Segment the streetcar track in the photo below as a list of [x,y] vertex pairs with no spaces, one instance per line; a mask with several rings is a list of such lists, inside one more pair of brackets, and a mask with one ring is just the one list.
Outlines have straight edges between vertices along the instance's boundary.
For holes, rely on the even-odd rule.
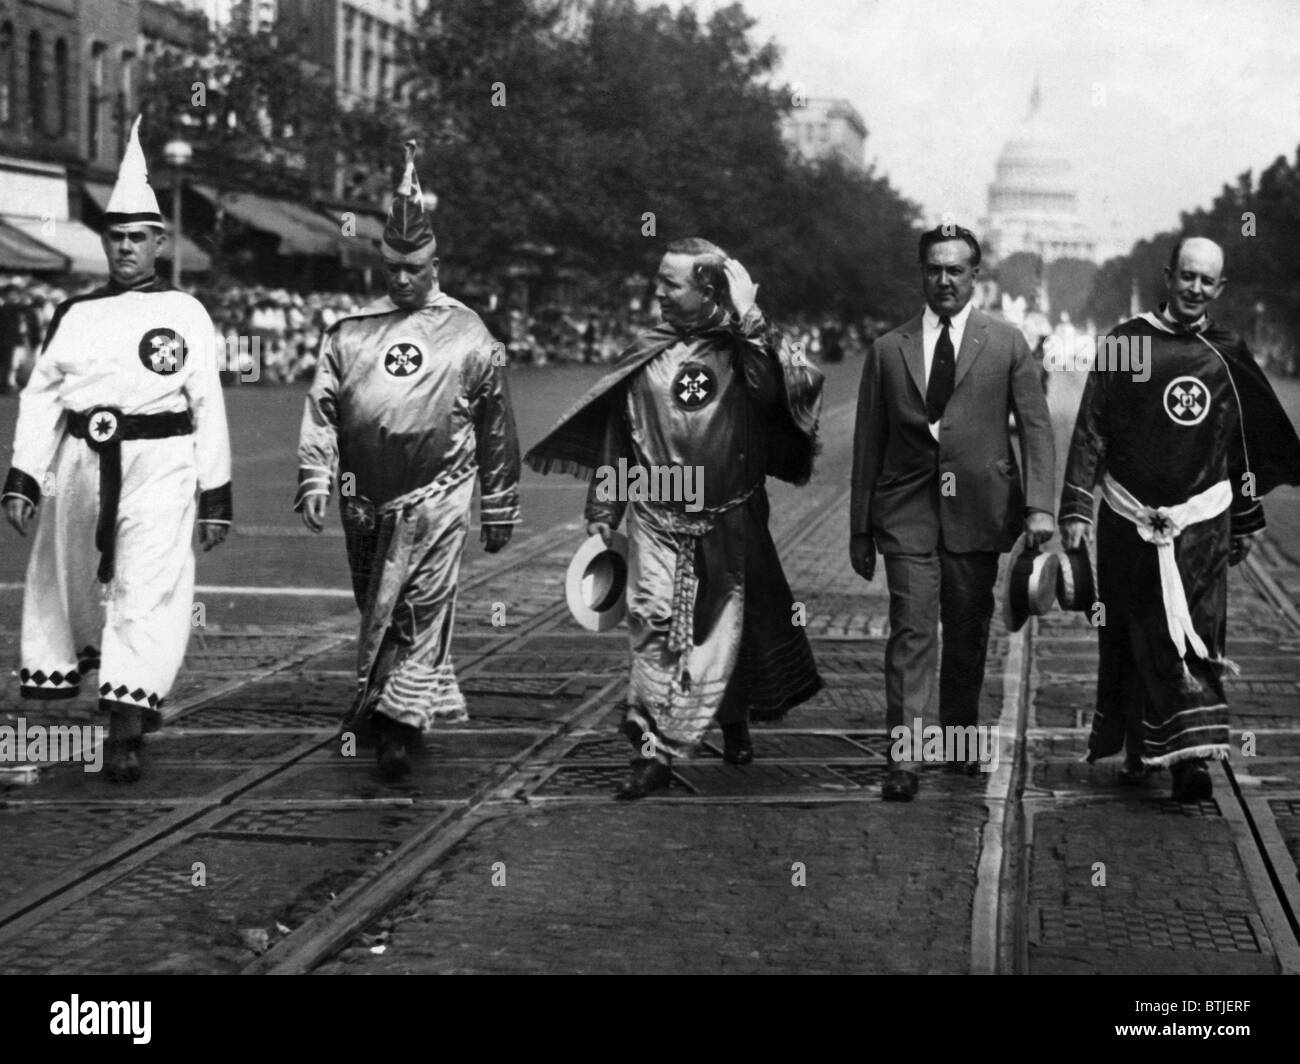
[[[231,834],[213,830],[237,808],[369,808],[420,805],[434,812],[432,821],[375,866],[365,870],[337,897],[246,968],[245,972],[311,970],[397,898],[428,867],[483,820],[507,812],[509,800],[523,801],[552,774],[559,759],[587,730],[609,712],[611,695],[626,681],[622,673],[612,679],[580,672],[595,689],[555,721],[530,721],[524,727],[476,728],[470,735],[497,732],[533,736],[525,748],[497,758],[474,759],[477,765],[498,765],[463,799],[414,799],[404,796],[346,799],[246,799],[241,797],[282,775],[298,772],[312,756],[338,741],[336,732],[319,729],[184,729],[184,718],[245,688],[290,671],[354,641],[354,632],[328,634],[265,668],[231,678],[167,706],[163,712],[167,736],[253,734],[303,738],[303,742],[199,796],[135,798],[107,794],[88,797],[0,800],[0,808],[169,807],[169,812],[96,855],[78,860],[0,903],[0,945],[11,945],[29,930],[189,840]],[[461,581],[460,594],[491,584],[552,554],[582,527],[579,522],[561,522],[533,536],[506,559]],[[567,615],[567,605],[561,600],[539,611],[504,636],[457,659],[457,672],[467,677],[482,675],[493,658],[519,649]],[[790,550],[811,535],[842,502],[848,491],[822,484],[823,499],[808,512],[800,514],[777,540],[778,550]],[[853,409],[848,402],[826,414],[823,429]],[[242,766],[242,761],[183,761],[195,767]]]
[[[1100,805],[1115,801],[1114,794],[1069,792],[1027,787],[1030,732],[1034,738],[1087,735],[1087,728],[1027,727],[1032,655],[1026,653],[1023,665],[1019,732],[1013,785],[1008,793],[1000,840],[1003,851],[997,903],[1000,916],[995,966],[980,965],[978,953],[973,951],[973,970],[1012,974],[1029,974],[1029,891],[1036,814],[1076,806]],[[1296,868],[1265,804],[1245,792],[1230,760],[1216,761],[1221,778],[1212,798],[1230,830],[1234,848],[1259,908],[1259,919],[1282,974],[1300,974],[1300,884],[1294,884]],[[1244,561],[1245,580],[1290,626],[1300,633],[1300,610],[1252,552]],[[1250,729],[1258,735],[1295,735],[1294,729]],[[1026,641],[1031,641],[1039,629],[1036,621],[1026,628]],[[1276,558],[1276,551],[1266,542],[1264,556]]]
[[[331,957],[361,930],[402,897],[426,870],[434,866],[450,849],[488,819],[505,815],[518,802],[531,802],[533,794],[556,772],[566,753],[591,734],[591,726],[610,711],[609,697],[627,681],[618,675],[573,710],[561,726],[542,738],[529,756],[519,758],[510,771],[478,799],[410,840],[381,867],[366,875],[244,970],[242,974],[304,974]],[[820,526],[821,521],[841,504],[847,492],[841,489],[801,518],[777,543],[779,551],[794,548]],[[562,603],[541,612],[528,632],[519,634],[521,642],[567,612],[567,606]],[[695,792],[689,781],[676,777],[680,783]],[[488,654],[474,662],[480,665]]]

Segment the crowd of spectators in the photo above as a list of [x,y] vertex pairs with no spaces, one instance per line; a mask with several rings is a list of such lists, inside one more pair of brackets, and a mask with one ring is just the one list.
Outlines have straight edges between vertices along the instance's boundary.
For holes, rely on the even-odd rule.
[[[340,292],[295,293],[285,289],[231,284],[192,290],[213,317],[218,345],[230,360],[223,381],[269,384],[309,380],[314,372],[321,335],[333,322],[365,305],[371,297]],[[545,306],[532,313],[502,306],[475,306],[494,336],[502,342],[511,362],[539,366],[556,362],[606,364],[614,361],[635,335],[654,320],[649,311],[638,307],[584,312]],[[23,386],[59,302],[98,286],[96,281],[60,286],[26,278],[0,276],[0,394]],[[883,323],[867,322],[847,325],[795,319],[780,323],[788,336],[815,360],[833,361],[860,352],[884,328]]]

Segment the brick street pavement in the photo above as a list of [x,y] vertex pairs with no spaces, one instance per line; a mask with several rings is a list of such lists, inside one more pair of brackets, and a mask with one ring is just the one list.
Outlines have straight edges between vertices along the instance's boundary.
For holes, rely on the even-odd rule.
[[[624,632],[591,636],[568,619],[557,590],[579,530],[537,528],[516,545],[518,565],[467,551],[455,653],[473,720],[431,736],[410,782],[392,788],[376,780],[368,751],[345,757],[333,730],[352,688],[354,611],[346,600],[319,612],[315,624],[218,625],[196,635],[169,725],[148,740],[146,779],[126,790],[71,765],[45,767],[37,785],[5,789],[0,806],[0,972],[726,972],[1268,972],[1300,970],[1293,925],[1300,840],[1300,735],[1295,658],[1300,632],[1284,605],[1300,581],[1290,540],[1262,545],[1252,566],[1233,571],[1229,653],[1243,668],[1229,689],[1242,751],[1208,803],[1183,808],[1168,800],[1166,776],[1144,789],[1120,788],[1112,764],[1080,765],[1092,700],[1095,638],[1081,619],[1055,613],[1012,637],[995,618],[980,719],[1001,729],[998,770],[969,779],[923,765],[919,799],[906,806],[879,801],[886,760],[882,668],[887,606],[883,577],[868,586],[850,572],[846,549],[849,418],[845,407],[827,414],[821,472],[805,490],[774,486],[772,524],[795,596],[802,603],[827,690],[780,723],[755,729],[756,763],[742,768],[723,764],[716,730],[700,758],[678,765],[668,793],[627,806],[609,798],[629,756],[612,711],[627,666]],[[89,703],[43,711],[85,721]],[[11,630],[0,645],[6,663],[17,655]]]

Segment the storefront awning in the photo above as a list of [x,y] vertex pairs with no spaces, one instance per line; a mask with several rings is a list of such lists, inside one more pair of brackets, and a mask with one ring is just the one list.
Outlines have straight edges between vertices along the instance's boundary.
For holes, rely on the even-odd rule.
[[274,199],[248,192],[228,192],[219,194],[211,186],[195,185],[195,190],[246,225],[263,232],[279,237],[278,253],[283,256],[312,256],[339,258],[341,254],[341,232],[339,227],[309,208],[292,202]]
[[40,218],[5,216],[3,220],[32,239],[68,258],[68,271],[105,278],[109,274],[106,257],[99,236],[81,222],[70,220],[44,220]]
[[0,270],[16,272],[46,271],[63,272],[69,268],[67,257],[34,240],[18,229],[0,221]]
[[378,247],[383,235],[384,223],[373,216],[359,211],[346,212],[332,209],[326,213],[336,222],[340,235],[338,240],[342,266],[353,269],[381,268],[383,260]]
[[[180,240],[182,259],[181,263],[183,274],[209,272],[211,268],[211,257],[183,233]],[[112,191],[110,185],[88,181],[84,183],[84,191],[101,213],[105,212]],[[159,256],[170,261],[172,257],[173,235],[170,223],[167,228],[167,240]]]

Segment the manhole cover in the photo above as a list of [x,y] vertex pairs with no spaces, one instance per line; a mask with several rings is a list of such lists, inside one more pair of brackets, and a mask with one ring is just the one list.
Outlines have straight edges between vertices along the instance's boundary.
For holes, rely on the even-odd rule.
[[1096,950],[1178,950],[1204,952],[1262,952],[1248,914],[1228,912],[1099,907],[1039,908],[1036,914],[1037,934],[1034,939],[1039,947]]

